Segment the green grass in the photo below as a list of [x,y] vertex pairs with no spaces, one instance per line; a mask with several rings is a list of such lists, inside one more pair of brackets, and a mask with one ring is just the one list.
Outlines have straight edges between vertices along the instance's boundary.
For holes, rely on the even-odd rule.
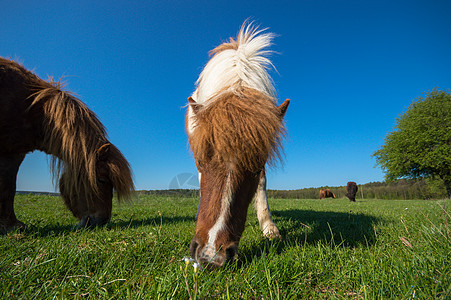
[[441,207],[451,205],[451,201],[363,200],[353,204],[344,199],[318,200],[270,200],[274,220],[285,238],[281,241],[268,241],[262,237],[253,209],[249,210],[246,228],[240,243],[238,260],[218,271],[200,270],[196,277],[190,264],[186,270],[182,258],[189,255],[188,247],[195,231],[194,217],[198,200],[191,198],[174,198],[159,196],[143,196],[129,204],[115,205],[111,222],[107,227],[90,230],[74,230],[76,222],[58,197],[21,195],[16,197],[15,207],[18,218],[29,226],[24,233],[14,232],[0,236],[0,299],[186,299],[196,294],[197,299],[372,299],[451,299],[451,234],[448,227],[450,216]]

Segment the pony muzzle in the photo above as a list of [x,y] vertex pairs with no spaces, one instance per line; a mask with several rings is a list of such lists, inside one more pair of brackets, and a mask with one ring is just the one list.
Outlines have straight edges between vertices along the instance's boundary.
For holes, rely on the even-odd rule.
[[234,260],[237,256],[238,244],[231,244],[230,246],[221,248],[219,250],[215,250],[215,248],[213,245],[207,244],[202,247],[196,237],[191,241],[190,248],[190,256],[194,259],[204,267],[208,269],[214,269],[222,267],[225,264],[230,262]]
[[106,217],[98,217],[88,216],[83,216],[76,227],[81,229],[84,228],[93,228],[99,226],[103,226],[107,224],[110,220],[110,218]]

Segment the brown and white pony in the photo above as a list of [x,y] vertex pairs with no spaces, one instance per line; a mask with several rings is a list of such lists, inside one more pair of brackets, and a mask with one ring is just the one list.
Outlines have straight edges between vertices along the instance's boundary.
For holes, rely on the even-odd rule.
[[16,179],[19,167],[28,152],[39,150],[51,155],[51,168],[55,182],[59,180],[59,189],[67,207],[79,221],[79,227],[102,225],[108,222],[111,216],[113,188],[117,191],[118,199],[129,199],[134,189],[130,166],[120,151],[108,141],[104,127],[93,112],[83,103],[68,92],[64,91],[60,82],[44,81],[18,63],[0,57],[0,231],[6,231],[25,226],[15,216],[13,203],[16,190]]
[[266,196],[266,186],[265,165],[274,163],[280,158],[281,142],[285,134],[283,118],[289,104],[289,98],[277,108],[274,88],[267,70],[272,64],[267,57],[273,36],[271,33],[265,33],[250,24],[244,23],[235,41],[232,37],[229,43],[225,43],[210,51],[211,58],[197,80],[197,89],[190,98],[186,119],[186,127],[189,141],[199,173],[201,199],[199,205],[196,229],[196,234],[190,245],[191,256],[198,261],[211,267],[219,267],[236,257],[239,240],[244,230],[246,217],[249,204],[254,199],[261,230],[266,237],[280,237],[279,231],[272,220]]

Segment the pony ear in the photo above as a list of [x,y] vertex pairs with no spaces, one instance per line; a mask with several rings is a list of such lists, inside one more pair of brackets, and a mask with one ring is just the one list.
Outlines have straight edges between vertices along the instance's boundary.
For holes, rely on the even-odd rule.
[[199,104],[190,96],[188,99],[189,105],[193,110],[193,111],[195,114],[198,113],[198,112],[202,106],[203,105]]
[[96,152],[97,158],[99,160],[106,160],[108,155],[110,151],[110,149],[111,143],[107,143],[98,148]]
[[290,103],[290,99],[287,99],[278,107],[279,113],[282,119],[284,117],[288,107]]

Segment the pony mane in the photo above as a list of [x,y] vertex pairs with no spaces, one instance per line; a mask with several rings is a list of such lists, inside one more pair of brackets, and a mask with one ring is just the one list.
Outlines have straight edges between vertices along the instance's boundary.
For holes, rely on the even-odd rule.
[[281,161],[282,141],[285,136],[286,132],[282,117],[275,104],[275,99],[254,89],[242,87],[233,91],[227,91],[219,94],[212,105],[197,107],[195,128],[189,136],[190,145],[196,160],[201,164],[208,162],[214,169],[228,169],[231,165],[243,167],[234,171],[238,174],[246,170],[252,172],[259,172],[266,162],[271,166],[277,161]]
[[274,34],[270,33],[263,33],[266,29],[259,30],[252,22],[248,24],[245,21],[240,30],[236,39],[230,38],[230,42],[222,44],[210,51],[211,58],[200,75],[196,83],[198,87],[191,97],[199,104],[209,104],[214,97],[218,92],[231,91],[239,94],[239,88],[244,87],[251,88],[259,91],[275,99],[276,95],[272,80],[267,71],[271,67],[275,68],[267,56],[273,52],[266,49],[272,45]]
[[99,193],[99,186],[97,181],[96,166],[98,159],[98,150],[105,145],[109,145],[107,164],[110,178],[117,193],[118,199],[130,199],[134,189],[131,170],[128,162],[119,150],[108,141],[105,128],[96,115],[81,101],[70,92],[63,90],[65,83],[60,80],[55,82],[50,76],[49,81],[44,81],[21,65],[11,60],[7,66],[15,69],[22,78],[32,93],[29,97],[30,103],[28,107],[29,112],[36,110],[43,112],[42,123],[43,140],[42,145],[38,145],[38,149],[50,154],[50,166],[55,186],[65,172],[65,185],[70,197],[77,198],[79,191],[84,191],[86,199],[90,199],[89,190]]
[[[103,125],[92,111],[88,109],[86,105],[76,98],[69,92],[63,91],[61,81],[55,82],[49,78],[49,82],[42,83],[40,87],[35,85],[33,89],[39,90],[32,95],[34,99],[31,104],[30,110],[37,105],[42,106],[46,121],[43,126],[45,135],[44,140],[48,153],[53,154],[51,157],[51,169],[55,183],[59,179],[62,172],[68,172],[72,173],[69,178],[77,178],[80,180],[74,180],[73,185],[80,184],[90,186],[97,192],[98,188],[96,173],[96,165],[97,159],[96,150],[104,144],[108,143],[106,136],[106,131]],[[81,190],[77,187],[69,190]],[[83,189],[87,191],[91,189]]]

